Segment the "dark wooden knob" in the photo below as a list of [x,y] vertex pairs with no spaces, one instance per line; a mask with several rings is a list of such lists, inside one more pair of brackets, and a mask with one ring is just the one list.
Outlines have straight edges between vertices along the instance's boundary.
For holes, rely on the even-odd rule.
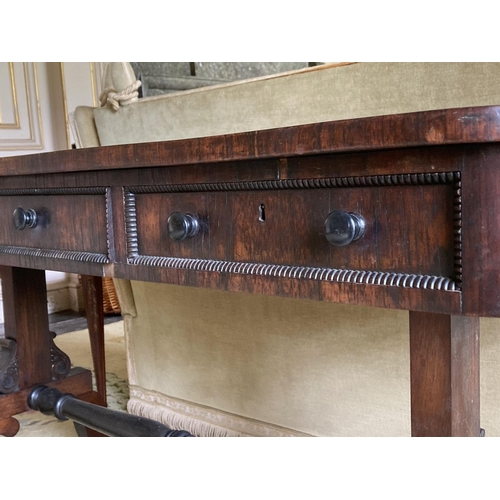
[[341,210],[337,210],[330,213],[325,220],[325,234],[328,241],[335,246],[346,246],[362,237],[365,231],[365,221],[360,215],[352,212],[346,212]]
[[32,209],[25,210],[21,207],[17,207],[13,213],[13,219],[14,225],[16,229],[21,230],[27,226],[31,228],[36,227],[38,221],[38,217],[36,211]]
[[167,222],[168,224],[168,233],[170,238],[175,241],[181,241],[187,238],[192,238],[198,233],[200,225],[197,218],[190,214],[185,214],[178,212],[174,212],[169,217]]

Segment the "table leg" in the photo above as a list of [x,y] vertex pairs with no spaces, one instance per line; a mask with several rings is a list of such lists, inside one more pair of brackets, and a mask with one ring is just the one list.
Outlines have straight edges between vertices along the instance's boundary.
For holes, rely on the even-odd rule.
[[45,383],[52,380],[52,367],[51,358],[52,336],[49,331],[45,271],[5,266],[1,268],[2,286],[4,309],[5,337],[16,341],[18,350],[19,389],[24,389],[39,383]]
[[0,435],[13,436],[19,431],[19,423],[13,416],[28,410],[28,396],[35,385],[43,384],[79,396],[84,395],[88,398],[93,396],[91,375],[91,371],[78,368],[70,369],[70,359],[53,343],[53,335],[49,330],[45,271],[5,266],[0,266],[4,307],[5,336],[7,341],[3,346],[8,355],[3,355],[3,376],[9,375],[3,379],[3,393],[0,393]]
[[97,392],[100,396],[101,400],[99,404],[107,407],[106,382],[105,355],[104,328],[103,295],[102,278],[91,276],[81,276],[82,282],[82,289],[87,319],[94,369]]
[[410,360],[411,382],[411,436],[480,436],[479,389],[479,318],[417,312],[410,312]]

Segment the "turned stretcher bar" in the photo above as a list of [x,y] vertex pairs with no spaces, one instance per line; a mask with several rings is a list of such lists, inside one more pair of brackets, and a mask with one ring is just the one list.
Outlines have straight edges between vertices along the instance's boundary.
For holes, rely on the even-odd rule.
[[30,408],[46,415],[53,415],[58,419],[63,421],[69,419],[82,426],[92,429],[108,436],[117,437],[194,437],[185,430],[173,430],[162,424],[153,420],[106,408],[79,400],[71,394],[63,394],[59,390],[42,385],[39,385],[32,390],[28,397],[28,404]]

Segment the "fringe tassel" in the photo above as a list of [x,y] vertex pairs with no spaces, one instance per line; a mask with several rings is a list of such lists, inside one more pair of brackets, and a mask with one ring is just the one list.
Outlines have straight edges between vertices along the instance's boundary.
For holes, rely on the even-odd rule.
[[245,437],[254,436],[277,437],[302,437],[311,435],[283,427],[222,411],[171,397],[133,385],[130,385],[130,398],[127,405],[127,409],[129,413],[152,419],[160,422],[174,430],[185,430],[198,437]]
[[178,414],[168,409],[145,403],[141,401],[130,399],[127,405],[127,409],[129,413],[158,421],[170,428],[176,430],[185,430],[198,437],[242,437],[247,435],[216,426],[202,421],[196,420],[188,416]]

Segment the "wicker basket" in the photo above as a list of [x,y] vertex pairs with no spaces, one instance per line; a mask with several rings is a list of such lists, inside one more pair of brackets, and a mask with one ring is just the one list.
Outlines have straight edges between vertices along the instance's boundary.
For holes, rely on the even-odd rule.
[[103,306],[104,314],[121,314],[121,308],[113,281],[113,279],[109,277],[103,277]]

